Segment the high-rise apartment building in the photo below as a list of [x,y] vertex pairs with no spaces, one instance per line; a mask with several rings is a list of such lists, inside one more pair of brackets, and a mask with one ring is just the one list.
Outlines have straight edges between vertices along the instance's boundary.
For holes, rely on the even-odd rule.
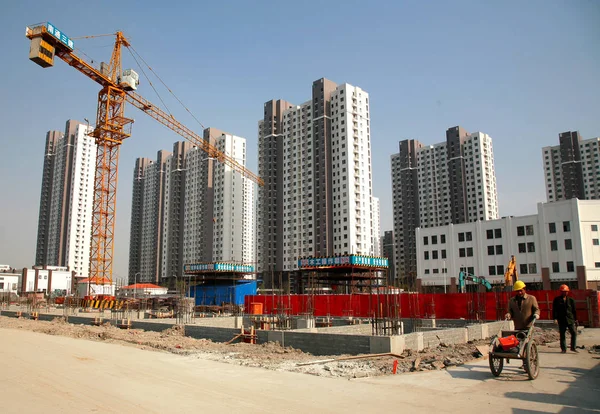
[[[214,167],[213,182],[214,192],[212,260],[216,262],[221,261],[248,264],[254,261],[255,251],[255,229],[253,216],[253,182],[224,163],[216,163]],[[246,139],[224,133],[220,136],[215,138],[215,145],[219,150],[235,160],[242,165],[246,165]]]
[[42,265],[67,266],[81,276],[87,276],[89,271],[89,262],[96,154],[96,145],[93,137],[88,136],[91,128],[76,121],[67,121],[64,135],[52,130],[47,134],[46,149],[41,195],[38,234],[38,243],[36,253],[36,264]]
[[135,283],[135,274],[140,273],[141,265],[141,253],[142,237],[143,233],[142,229],[144,198],[144,185],[146,181],[146,170],[153,162],[147,158],[138,158],[135,163],[133,179],[131,217],[130,230],[129,268],[128,274],[129,284]]
[[[184,230],[183,263],[189,263],[212,262],[213,233],[214,219],[213,215],[214,195],[213,176],[215,160],[195,146],[186,154],[186,169],[184,215]],[[213,137],[221,136],[224,132],[211,128],[206,128],[203,133],[204,139],[209,141],[211,145],[216,144]]]
[[546,147],[542,149],[546,193],[548,202],[564,200],[573,198],[584,199],[600,199],[600,138],[582,140],[578,131],[567,131],[559,134],[559,145]]
[[[149,162],[144,159],[138,159],[134,172],[134,179],[130,252],[139,251],[138,257],[130,257],[129,282],[172,283],[183,274],[183,264],[190,263],[224,261],[254,265],[255,256],[254,183],[227,165],[219,163],[200,149],[184,142],[174,143],[174,153],[159,151],[157,162]],[[246,139],[211,128],[204,130],[204,139],[242,165],[246,162]],[[138,269],[131,264],[139,261]],[[134,227],[134,217],[140,224]]]
[[373,254],[375,256],[381,256],[382,254],[381,238],[380,227],[380,200],[376,197],[372,197],[372,213],[373,221],[372,232]]
[[35,266],[42,266],[48,263],[47,257],[48,255],[48,234],[50,222],[50,209],[53,184],[54,166],[56,157],[56,153],[59,141],[63,138],[63,133],[59,131],[48,131],[46,138],[46,143],[44,153],[44,161],[42,177],[42,184],[41,188],[39,212]]
[[391,156],[394,216],[395,272],[397,277],[402,278],[403,282],[413,287],[417,269],[415,229],[424,228],[498,218],[497,188],[494,167],[492,141],[489,136],[480,132],[470,134],[462,128],[458,126],[446,130],[446,141],[432,146],[427,146],[415,140],[404,140],[399,143],[399,153]]
[[283,161],[278,161],[283,159],[283,145],[284,133],[283,115],[285,111],[293,106],[290,102],[279,100],[274,100],[264,103],[264,119],[259,121],[258,130],[258,174],[264,181],[264,185],[258,192],[257,260],[257,270],[263,273],[264,278],[274,272],[281,272],[283,268],[283,246],[282,242],[283,228]]
[[162,278],[173,278],[177,277],[181,278],[183,275],[183,234],[185,187],[185,158],[187,153],[193,146],[190,142],[184,141],[180,141],[173,144],[173,152],[166,165],[165,196],[164,216],[163,261],[162,270],[163,268]]
[[258,235],[259,244],[258,267],[268,287],[272,272],[296,271],[298,258],[308,256],[328,256],[336,254],[358,254],[373,255],[375,251],[374,234],[371,163],[369,95],[361,89],[348,84],[337,85],[325,78],[313,82],[311,99],[298,107],[283,101],[270,101],[264,104],[264,118],[259,123],[259,174],[265,181],[265,186],[260,189]]
[[161,242],[162,238],[164,214],[163,216],[165,192],[164,190],[168,175],[166,167],[167,159],[171,159],[171,154],[166,151],[162,150],[157,152],[157,161],[146,166],[143,182],[143,190],[142,195],[143,199],[141,211],[140,262],[139,274],[137,278],[133,275],[135,281],[145,283],[158,283],[162,260]]
[[395,270],[395,261],[394,236],[393,231],[385,231],[382,240],[382,256],[388,258],[389,265],[388,270],[387,281],[388,285],[392,285],[396,281]]

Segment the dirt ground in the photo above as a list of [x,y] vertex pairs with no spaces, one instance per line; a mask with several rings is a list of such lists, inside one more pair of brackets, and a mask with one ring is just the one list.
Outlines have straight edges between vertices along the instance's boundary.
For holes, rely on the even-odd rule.
[[[63,317],[57,317],[52,322],[12,318],[0,316],[0,328],[21,329],[48,334],[113,343],[189,356],[196,358],[280,371],[299,372],[318,376],[351,378],[370,377],[392,374],[394,361],[398,361],[397,373],[430,370],[439,370],[451,366],[461,365],[467,362],[481,357],[475,346],[490,344],[488,339],[465,344],[453,345],[441,344],[435,348],[430,348],[420,352],[408,350],[400,357],[389,356],[333,361],[302,365],[309,362],[350,357],[349,355],[315,356],[290,347],[282,347],[277,343],[271,343],[256,345],[244,343],[223,344],[203,339],[196,339],[183,336],[183,327],[175,326],[162,332],[153,332],[135,329],[123,330],[109,324],[100,326],[75,325],[67,323]],[[539,345],[559,340],[557,331],[536,328],[535,337]]]

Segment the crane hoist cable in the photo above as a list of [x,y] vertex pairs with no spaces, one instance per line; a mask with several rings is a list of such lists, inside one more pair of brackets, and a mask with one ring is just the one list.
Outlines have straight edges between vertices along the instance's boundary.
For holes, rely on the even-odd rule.
[[143,58],[131,45],[126,49],[130,50],[130,53],[135,53],[140,59],[148,68],[159,80],[163,85],[171,94],[181,105],[194,119],[202,128],[204,131],[205,127],[187,107],[173,92],[166,84],[162,79]]
[[168,114],[172,117],[173,117],[173,115],[159,93],[150,79],[145,72],[143,67],[142,67],[130,48],[130,47],[125,48],[127,49],[137,64],[141,71],[144,76],[158,97],[164,106],[165,109]]

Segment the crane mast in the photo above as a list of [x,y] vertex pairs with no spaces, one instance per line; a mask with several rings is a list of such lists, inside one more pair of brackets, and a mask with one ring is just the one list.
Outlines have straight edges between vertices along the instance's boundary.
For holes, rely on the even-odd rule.
[[121,57],[122,46],[129,47],[130,43],[122,32],[117,32],[111,59],[108,65],[102,64],[99,71],[73,52],[73,41],[49,22],[26,27],[26,36],[31,40],[29,59],[43,67],[53,66],[55,56],[62,60],[102,86],[98,96],[98,103],[96,123],[94,130],[90,135],[94,137],[97,145],[97,153],[95,171],[89,278],[98,284],[108,283],[112,286],[113,276],[114,232],[115,228],[119,149],[124,140],[131,136],[132,119],[125,117],[125,104],[128,102],[192,143],[212,157],[262,186],[263,180],[233,158],[222,152],[174,118],[133,91],[137,86],[137,74],[131,70],[126,77],[122,68]]

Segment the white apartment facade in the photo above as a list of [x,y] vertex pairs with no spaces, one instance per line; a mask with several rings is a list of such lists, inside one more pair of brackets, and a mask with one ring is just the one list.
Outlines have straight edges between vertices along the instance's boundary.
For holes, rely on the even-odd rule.
[[255,270],[257,263],[257,234],[256,203],[255,190],[256,184],[251,180],[243,176],[244,188],[243,202],[242,237],[242,241],[243,245],[242,250],[242,263],[254,266]]
[[427,146],[415,140],[405,140],[400,142],[400,152],[391,156],[394,222],[395,267],[397,278],[413,281],[417,271],[415,229],[497,219],[499,215],[492,140],[490,136],[481,132],[469,133],[459,126],[446,130],[446,141],[438,144]]
[[[466,194],[467,210],[466,222],[472,222],[479,220],[492,220],[499,217],[498,209],[497,188],[494,165],[492,141],[489,135],[480,132],[476,132],[466,136],[462,144],[462,153],[460,157],[464,162],[464,189]],[[448,168],[448,144],[445,142],[430,146],[423,146],[417,153],[420,223],[422,227],[428,227],[444,225],[452,222],[449,179],[451,172]]]
[[382,255],[382,243],[380,225],[380,200],[376,197],[372,197],[373,224],[372,231],[373,255],[378,257]]
[[161,170],[161,165],[157,162],[152,162],[147,168],[145,172],[143,196],[143,201],[144,209],[142,214],[141,233],[140,264],[140,269],[136,278],[134,274],[134,282],[141,283],[150,283],[156,281],[156,269],[158,249],[160,241],[157,238],[158,231],[157,226],[161,224],[158,218],[159,189],[163,174]]
[[363,89],[348,84],[338,85],[324,79],[313,82],[313,100],[285,110],[282,115],[283,177],[283,271],[296,271],[299,257],[322,255],[349,254],[375,255],[376,247],[373,239],[378,220],[373,219],[369,95]]
[[77,276],[87,277],[89,273],[92,225],[93,204],[94,198],[94,187],[97,147],[94,137],[88,135],[94,129],[82,124],[78,124],[75,131],[74,154],[74,166],[72,176],[72,192],[68,216],[66,258],[66,263],[71,271],[75,271]]
[[212,258],[212,210],[213,188],[209,181],[209,171],[212,167],[213,160],[208,157],[205,152],[194,146],[188,153],[186,157],[186,167],[184,219],[184,232],[183,263],[189,263],[210,262]]
[[[252,182],[247,178],[227,164],[216,162],[214,166],[213,182],[214,194],[213,217],[213,235],[212,258],[214,262],[230,262],[244,264],[250,264],[255,256],[255,227],[253,223],[253,205]],[[246,138],[224,133],[215,140],[216,148],[242,165],[246,166]]]
[[553,203],[538,203],[538,214],[518,217],[506,217],[501,219],[417,229],[416,234],[417,246],[418,278],[422,286],[449,286],[452,291],[455,287],[461,270],[473,275],[485,277],[491,284],[504,284],[504,270],[513,254],[516,259],[519,278],[527,284],[534,284],[540,288],[554,289],[564,282],[574,288],[597,288],[600,284],[600,201],[572,199]]
[[[169,242],[167,235],[169,231],[169,221],[171,210],[171,205],[170,201],[171,193],[171,174],[166,174],[164,182],[163,215],[163,219],[161,224],[162,228],[162,237],[159,242],[161,243],[161,266],[160,279],[163,280],[172,276],[170,274],[170,268],[168,260]],[[173,162],[173,156],[171,155],[165,159],[164,171],[171,171]]]
[[572,198],[591,200],[600,200],[600,137],[586,140],[582,140],[578,132],[564,132],[559,135],[560,146],[549,146],[542,148],[542,157],[547,201],[552,202]]
[[91,244],[91,225],[93,210],[94,184],[97,148],[94,138],[87,135],[92,131],[90,127],[69,119],[66,124],[65,134],[57,142],[48,207],[47,246],[46,262],[40,265],[67,266],[79,276],[87,277],[89,270],[89,259]]

